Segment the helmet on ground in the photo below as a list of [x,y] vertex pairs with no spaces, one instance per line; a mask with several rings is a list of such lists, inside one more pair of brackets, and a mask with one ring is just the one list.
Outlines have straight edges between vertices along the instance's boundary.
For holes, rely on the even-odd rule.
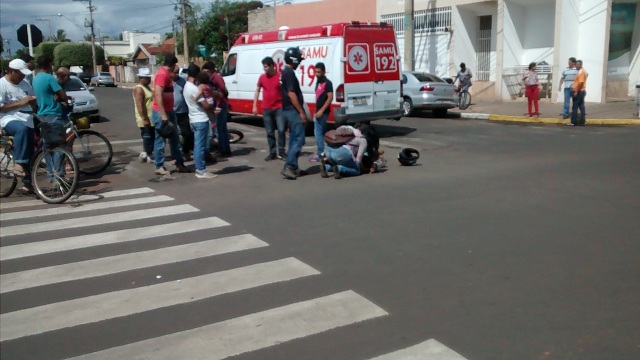
[[78,129],[89,129],[90,127],[90,121],[89,117],[85,116],[80,117],[75,119],[75,124]]
[[401,151],[398,155],[398,161],[399,161],[401,165],[407,166],[414,165],[417,161],[420,155],[419,151],[415,149],[411,148],[405,148],[401,150]]
[[173,133],[175,129],[174,130],[175,127],[172,122],[168,121],[164,122],[162,122],[160,127],[158,128],[157,126],[156,131],[157,133],[164,138],[170,138]]
[[300,64],[304,59],[303,55],[301,51],[298,47],[290,47],[285,51],[284,58],[286,64]]

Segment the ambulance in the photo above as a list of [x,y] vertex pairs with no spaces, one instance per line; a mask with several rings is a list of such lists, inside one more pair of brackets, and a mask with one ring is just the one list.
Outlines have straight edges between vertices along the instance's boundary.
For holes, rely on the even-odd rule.
[[[315,113],[315,64],[322,61],[325,65],[327,78],[332,81],[334,89],[334,97],[328,122],[333,122],[339,125],[381,119],[399,119],[401,115],[402,94],[400,69],[395,32],[392,26],[386,23],[368,23],[352,22],[296,28],[284,28],[274,31],[259,32],[242,34],[229,51],[226,61],[220,72],[225,82],[229,94],[230,114],[252,115],[253,100],[258,78],[263,72],[261,60],[268,55],[273,58],[279,71],[283,70],[285,50],[290,47],[299,47],[303,53],[304,59],[295,72],[300,83],[305,102],[311,114]],[[261,114],[261,100],[257,106]]]

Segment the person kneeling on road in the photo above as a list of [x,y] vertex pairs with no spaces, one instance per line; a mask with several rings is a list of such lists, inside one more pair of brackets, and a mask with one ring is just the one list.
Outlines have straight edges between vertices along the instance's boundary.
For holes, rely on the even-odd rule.
[[333,171],[335,179],[339,179],[343,176],[356,176],[361,174],[361,167],[363,156],[367,148],[367,141],[363,136],[361,132],[357,127],[347,126],[340,126],[337,131],[351,132],[354,137],[350,140],[342,145],[336,146],[332,146],[327,143],[325,147],[325,156],[322,160],[321,169],[321,176],[325,178],[329,177],[327,171]]

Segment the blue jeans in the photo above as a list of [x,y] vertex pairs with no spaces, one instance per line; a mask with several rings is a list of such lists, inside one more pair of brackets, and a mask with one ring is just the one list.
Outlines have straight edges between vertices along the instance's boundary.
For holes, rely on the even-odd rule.
[[277,128],[278,134],[278,139],[277,143],[278,147],[278,154],[283,155],[285,154],[285,145],[286,141],[285,126],[285,120],[282,114],[282,108],[276,109],[263,109],[263,119],[268,142],[269,150],[269,154],[276,154],[276,147],[275,128]]
[[[46,154],[45,159],[47,169],[47,173],[50,175],[53,173],[60,174],[60,175],[64,174],[64,168],[63,164],[64,160],[64,154],[59,151],[55,151]],[[50,124],[50,128],[52,132],[65,132],[65,126],[69,120],[62,116],[56,115],[45,115],[40,117],[46,123]],[[45,146],[49,147],[46,143],[45,141]],[[47,151],[44,148],[43,151]]]
[[147,154],[147,156],[152,156],[153,154],[155,138],[155,130],[153,127],[149,126],[145,126],[145,127],[140,128],[142,140],[143,140],[143,149]]
[[562,116],[565,118],[569,117],[570,113],[570,103],[572,96],[572,88],[564,88],[564,103],[563,107]]
[[[175,127],[175,130],[169,138],[169,142],[171,153],[171,155],[176,162],[176,164],[183,164],[184,162],[180,146],[178,128],[175,113],[171,111],[172,112],[167,112],[168,121],[172,122]],[[154,143],[154,150],[153,152],[155,168],[158,169],[164,166],[165,138],[156,132]],[[154,110],[151,115],[151,120],[157,130],[162,126],[162,121],[160,113]]]
[[207,142],[208,136],[211,129],[210,122],[208,121],[201,122],[191,123],[191,127],[193,128],[194,142],[193,155],[195,166],[196,172],[202,173],[206,170],[205,157],[207,150],[208,152]]
[[314,117],[314,134],[316,142],[317,148],[317,154],[320,156],[324,151],[324,135],[326,131],[326,126],[329,113],[324,113],[319,119]]
[[8,122],[4,129],[8,134],[13,136],[13,142],[14,148],[13,152],[14,162],[21,165],[27,169],[34,152],[34,130],[28,127],[24,122],[17,120],[12,121]]
[[217,134],[218,150],[220,154],[230,154],[231,152],[229,142],[228,130],[227,125],[227,120],[229,108],[229,104],[225,102],[226,103],[219,103],[219,106],[221,109],[220,113],[216,117],[216,126]]
[[325,150],[325,154],[328,159],[328,163],[325,166],[327,170],[331,170],[332,165],[337,165],[340,174],[347,176],[355,176],[360,175],[360,167],[356,161],[354,160],[350,150],[346,147],[342,146],[335,148],[327,146]]
[[289,126],[290,130],[289,148],[286,161],[285,166],[294,170],[298,170],[298,158],[305,143],[305,138],[304,127],[299,113],[293,108],[288,109],[283,109],[282,113],[284,118]]
[[[586,91],[580,91],[577,95],[573,97],[573,102],[571,118],[571,123],[575,125],[585,125],[585,109],[584,100],[586,95]],[[579,109],[580,113],[580,117],[579,119],[577,113]]]

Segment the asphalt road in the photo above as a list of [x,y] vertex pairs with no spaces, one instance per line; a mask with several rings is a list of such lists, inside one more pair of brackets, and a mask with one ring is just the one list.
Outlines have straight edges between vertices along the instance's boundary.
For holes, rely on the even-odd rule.
[[[460,355],[434,354],[415,357],[421,359],[640,359],[640,350],[640,189],[640,127],[586,127],[511,125],[485,121],[420,117],[377,123],[388,164],[385,172],[340,180],[320,178],[317,165],[307,162],[315,140],[307,136],[307,151],[299,161],[311,174],[290,182],[279,175],[282,161],[265,162],[266,138],[256,119],[244,118],[230,125],[245,131],[245,141],[231,146],[234,156],[211,167],[221,175],[212,180],[198,180],[191,174],[176,174],[174,180],[162,180],[153,175],[152,165],[136,163],[139,135],[132,116],[131,89],[101,88],[94,91],[100,102],[104,120],[92,126],[113,141],[117,157],[107,174],[82,181],[84,194],[144,188],[173,199],[154,207],[191,206],[199,211],[161,215],[134,221],[132,211],[147,212],[150,206],[141,202],[124,208],[98,208],[66,215],[61,213],[2,221],[2,319],[1,359],[61,359],[119,347],[138,342],[219,323],[226,340],[235,329],[249,337],[261,325],[247,329],[233,322],[246,315],[338,294],[355,295],[353,312],[309,312],[330,322],[326,329],[309,330],[312,316],[291,327],[298,335],[268,343],[268,337],[289,325],[283,320],[240,350],[225,342],[235,359],[370,359],[434,339]],[[291,257],[316,271],[309,275],[270,284],[116,316],[101,308],[89,313],[97,319],[79,324],[55,304],[165,283]],[[267,244],[252,249],[139,268],[109,269],[96,275],[93,260],[238,235],[247,233]],[[81,241],[107,240],[106,232],[156,226],[205,217],[221,218],[228,226],[131,241],[52,249],[26,255],[15,246],[82,235]],[[30,271],[80,262],[89,261],[78,277],[48,283],[52,270],[12,284],[13,276]],[[411,146],[421,152],[418,166],[401,167],[394,158],[401,148]],[[48,331],[29,310],[40,307],[64,319]],[[146,351],[158,346],[179,348],[180,339],[168,338],[139,345]],[[222,352],[179,354],[177,358],[218,358]],[[14,323],[32,323],[33,329],[14,335]],[[107,352],[86,359],[123,358]],[[61,205],[60,209],[81,209],[90,204]],[[362,311],[361,319],[349,319],[349,315]],[[46,226],[33,234],[29,226]],[[83,302],[65,309],[89,307]],[[146,195],[131,195],[130,199],[147,199]],[[37,205],[24,210],[50,209]],[[8,202],[29,200],[13,196]],[[339,326],[332,319],[345,319]]]

